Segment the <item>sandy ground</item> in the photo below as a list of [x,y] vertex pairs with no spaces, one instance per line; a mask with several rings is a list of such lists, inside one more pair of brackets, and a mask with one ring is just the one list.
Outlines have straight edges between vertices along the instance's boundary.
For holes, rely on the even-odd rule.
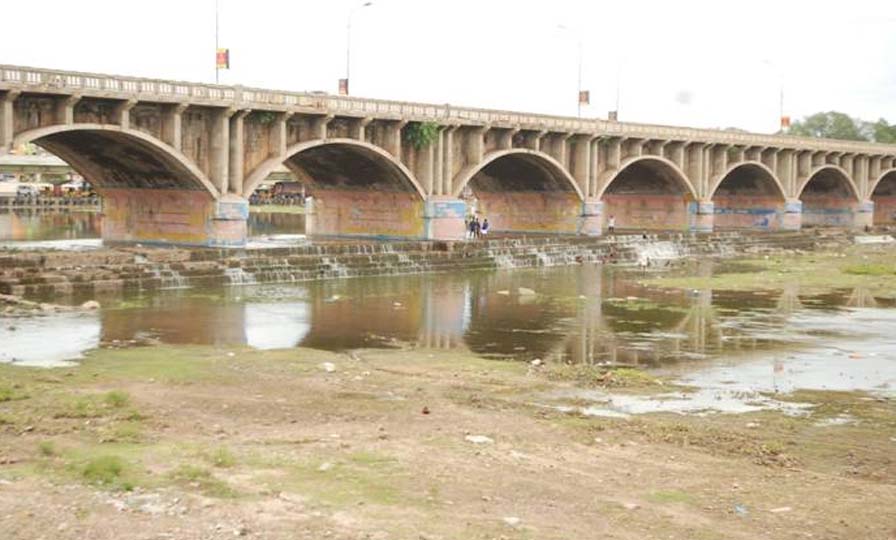
[[[811,393],[798,398],[818,404],[810,417],[792,418],[773,412],[718,416],[649,415],[627,420],[587,417],[546,407],[540,398],[547,391],[614,382],[621,392],[652,392],[650,378],[635,377],[633,383],[579,371],[573,379],[550,367],[482,360],[460,351],[355,351],[344,355],[303,349],[279,351],[152,346],[94,352],[80,367],[49,370],[0,367],[0,537],[7,539],[211,539],[240,537],[274,539],[730,539],[896,539],[896,402],[859,394]],[[825,421],[846,412],[859,420],[847,426]]]

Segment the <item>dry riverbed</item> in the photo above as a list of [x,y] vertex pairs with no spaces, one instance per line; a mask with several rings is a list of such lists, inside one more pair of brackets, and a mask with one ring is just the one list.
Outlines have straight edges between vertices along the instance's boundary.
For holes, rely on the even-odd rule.
[[0,530],[4,539],[205,539],[243,537],[273,539],[620,539],[895,538],[896,524],[896,402],[862,393],[802,392],[780,398],[813,405],[808,415],[788,416],[774,410],[735,415],[652,414],[625,418],[590,417],[551,405],[542,396],[584,388],[639,394],[669,391],[669,383],[639,371],[488,361],[458,351],[360,350],[343,354],[304,349],[269,351],[159,345],[92,352],[78,367],[47,370],[0,365]]

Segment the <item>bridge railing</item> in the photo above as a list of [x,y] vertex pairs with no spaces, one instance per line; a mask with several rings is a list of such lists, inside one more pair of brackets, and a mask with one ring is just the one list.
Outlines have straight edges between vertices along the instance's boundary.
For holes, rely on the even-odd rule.
[[229,86],[61,71],[15,66],[0,66],[0,86],[37,87],[35,91],[64,94],[77,93],[146,101],[185,102],[246,109],[251,108],[283,110],[300,109],[352,116],[372,116],[413,121],[433,121],[445,124],[473,124],[576,133],[597,136],[611,136],[735,145],[877,154],[896,154],[896,146],[865,142],[807,138],[659,125],[621,122],[489,109],[340,96],[325,93],[287,92],[236,86]]

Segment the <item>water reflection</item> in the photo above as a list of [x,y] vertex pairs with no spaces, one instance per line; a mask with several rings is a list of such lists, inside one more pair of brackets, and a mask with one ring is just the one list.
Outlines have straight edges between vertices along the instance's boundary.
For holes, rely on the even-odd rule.
[[836,314],[846,326],[852,311],[891,307],[892,301],[876,298],[861,289],[807,295],[792,287],[781,291],[675,291],[645,288],[618,268],[585,265],[565,268],[323,281],[301,284],[161,292],[111,301],[95,316],[48,316],[31,319],[0,318],[0,342],[4,343],[2,361],[14,359],[52,363],[105,343],[151,337],[166,343],[269,348],[310,347],[337,351],[357,348],[405,346],[468,351],[485,357],[672,367],[725,356],[744,356],[756,351],[787,350],[836,336],[828,326],[802,324],[804,317],[829,318]]
[[[9,242],[21,242],[98,239],[101,237],[102,214],[94,211],[68,210],[38,210],[0,210],[0,241]],[[303,214],[283,213],[258,213],[254,212],[249,215],[248,227],[249,237],[262,237],[284,235],[303,235],[305,230],[305,218]]]

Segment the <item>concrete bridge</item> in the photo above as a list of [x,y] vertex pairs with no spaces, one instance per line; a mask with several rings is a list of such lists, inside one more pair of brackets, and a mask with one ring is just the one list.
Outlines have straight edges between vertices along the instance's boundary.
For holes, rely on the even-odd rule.
[[[311,234],[442,239],[460,239],[469,203],[488,218],[497,231],[599,235],[612,214],[619,229],[709,230],[727,228],[795,229],[805,226],[862,226],[896,221],[896,146],[615,122],[458,107],[144,79],[0,65],[0,154],[31,141],[64,159],[104,195],[104,240],[162,242],[188,245],[239,246],[246,241],[247,198],[269,173],[284,163],[308,188],[313,198],[307,227]],[[433,137],[412,136],[428,130]]]

